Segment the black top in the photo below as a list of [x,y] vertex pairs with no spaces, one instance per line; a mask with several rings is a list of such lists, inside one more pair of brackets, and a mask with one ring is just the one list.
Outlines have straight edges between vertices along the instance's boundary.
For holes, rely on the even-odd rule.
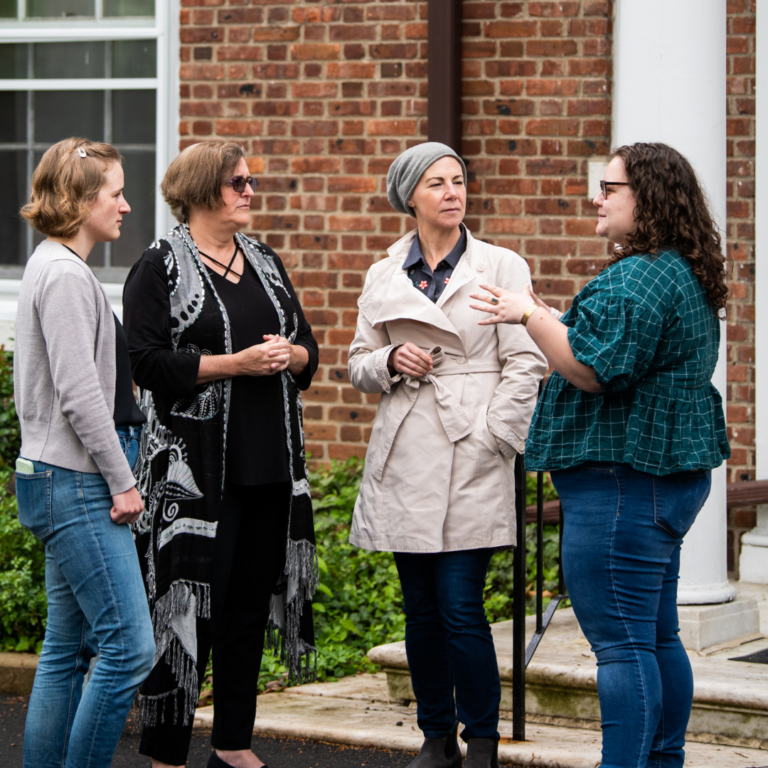
[[[148,249],[132,269],[126,282],[124,294],[124,319],[134,380],[143,388],[180,398],[191,398],[195,394],[200,354],[174,353],[170,328],[170,304],[167,274],[163,256],[171,247],[161,240],[160,247]],[[226,452],[226,480],[241,486],[290,481],[281,377],[277,374],[257,377],[241,376],[232,378],[232,394]],[[246,259],[243,277],[236,284],[209,270],[214,287],[226,309],[230,322],[233,354],[251,345],[264,343],[263,334],[279,334],[279,320],[273,305],[255,271]],[[278,255],[262,245],[272,257],[293,300],[299,320],[297,337],[294,342],[308,350],[309,362],[304,371],[294,377],[299,390],[307,390],[318,365],[318,347],[287,274]]]
[[119,320],[115,314],[116,368],[116,379],[114,413],[114,420],[116,427],[125,426],[138,426],[146,423],[146,418],[138,406],[134,395],[129,354],[124,330]]
[[461,235],[457,243],[451,251],[436,267],[433,273],[423,256],[418,236],[414,238],[407,257],[403,265],[413,285],[428,297],[431,301],[436,302],[450,280],[452,273],[466,249],[467,237],[465,227],[460,225]]

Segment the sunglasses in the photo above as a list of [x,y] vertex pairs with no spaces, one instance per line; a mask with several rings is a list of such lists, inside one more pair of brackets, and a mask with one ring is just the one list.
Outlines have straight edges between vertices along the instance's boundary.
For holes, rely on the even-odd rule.
[[606,198],[607,196],[607,186],[630,186],[629,182],[613,182],[602,180],[599,183],[601,192],[603,197]]
[[249,185],[254,193],[258,185],[258,180],[251,176],[246,177],[236,176],[225,182],[231,184],[233,189],[236,193],[241,194],[245,191],[246,185]]

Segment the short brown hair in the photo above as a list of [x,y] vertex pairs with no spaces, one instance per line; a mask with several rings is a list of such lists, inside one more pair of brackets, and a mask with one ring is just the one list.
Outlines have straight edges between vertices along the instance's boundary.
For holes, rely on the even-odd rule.
[[105,174],[112,162],[123,163],[119,152],[110,144],[93,142],[88,139],[73,137],[57,142],[45,152],[33,174],[29,201],[19,212],[33,227],[44,235],[68,238],[75,236],[83,223],[90,215],[89,202],[95,198],[105,181]]
[[188,220],[191,207],[195,206],[209,210],[216,210],[222,206],[222,186],[232,175],[240,160],[245,157],[245,150],[237,143],[224,141],[209,141],[192,145],[180,153],[170,165],[161,184],[161,191],[175,218],[182,223]]

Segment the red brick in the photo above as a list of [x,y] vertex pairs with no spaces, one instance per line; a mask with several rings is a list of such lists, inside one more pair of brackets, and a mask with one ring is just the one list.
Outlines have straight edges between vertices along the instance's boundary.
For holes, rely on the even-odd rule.
[[415,58],[418,53],[418,46],[413,43],[383,43],[369,46],[369,54],[372,59],[395,59],[402,60]]
[[553,39],[551,40],[529,40],[526,44],[526,51],[527,55],[537,57],[545,57],[570,56],[574,55],[579,51],[576,42],[572,40],[561,40]]
[[193,44],[207,42],[224,42],[224,27],[187,27],[181,29],[179,38],[181,43]]
[[579,6],[579,2],[531,2],[528,3],[528,11],[531,16],[538,17],[573,17],[578,15]]
[[236,46],[230,45],[218,47],[216,52],[218,61],[257,61],[263,59],[264,52],[262,46],[256,45],[238,45]]
[[331,79],[369,79],[375,77],[376,73],[376,63],[352,62],[329,62],[327,66],[327,76]]
[[526,81],[526,91],[529,96],[570,96],[575,95],[578,91],[579,85],[579,81],[575,79],[532,79]]
[[215,123],[217,133],[221,136],[250,136],[260,134],[263,130],[263,121],[259,120],[242,120],[230,119],[228,120],[217,120]]
[[337,44],[327,44],[314,43],[310,44],[293,44],[290,49],[292,57],[296,60],[307,60],[311,61],[320,60],[335,60],[339,58],[341,47]]
[[532,37],[535,36],[538,30],[538,23],[534,21],[494,21],[492,22],[486,22],[483,26],[483,32],[486,38]]
[[398,136],[415,135],[416,131],[416,120],[402,119],[404,120],[367,120],[366,127],[369,135],[374,136]]
[[283,27],[270,26],[268,27],[253,28],[253,38],[254,42],[287,42],[299,39],[300,33],[300,27],[297,26]]
[[533,119],[526,122],[526,132],[528,135],[549,136],[574,136],[578,135],[579,124],[577,120],[557,119]]
[[221,65],[205,64],[181,64],[179,72],[181,80],[222,80],[225,76],[225,68]]
[[332,231],[373,231],[375,227],[374,219],[369,216],[329,216],[329,229]]

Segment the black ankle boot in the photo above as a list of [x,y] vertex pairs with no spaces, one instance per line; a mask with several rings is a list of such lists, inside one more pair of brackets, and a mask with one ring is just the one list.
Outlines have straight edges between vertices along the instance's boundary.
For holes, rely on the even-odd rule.
[[457,739],[458,722],[447,737],[440,737],[426,738],[417,757],[412,762],[408,764],[407,768],[461,768],[462,758]]
[[[214,750],[211,755],[207,764],[207,768],[233,768],[230,764],[221,759]],[[268,768],[268,766],[264,764],[263,768]]]
[[467,742],[467,758],[464,768],[499,768],[498,755],[498,742],[494,739],[477,738],[471,739]]

